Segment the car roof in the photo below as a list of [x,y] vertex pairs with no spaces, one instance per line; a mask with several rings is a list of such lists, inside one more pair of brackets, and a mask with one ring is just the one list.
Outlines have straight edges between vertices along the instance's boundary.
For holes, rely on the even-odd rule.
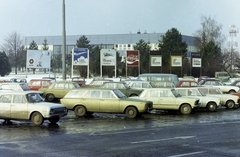
[[19,95],[33,93],[38,93],[38,91],[21,91],[7,90],[0,90],[0,95],[9,94],[19,94]]

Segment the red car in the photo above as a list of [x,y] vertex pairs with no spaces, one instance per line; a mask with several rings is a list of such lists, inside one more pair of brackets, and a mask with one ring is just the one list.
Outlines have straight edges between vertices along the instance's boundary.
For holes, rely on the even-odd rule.
[[176,86],[177,88],[182,87],[197,87],[198,85],[198,83],[196,81],[192,80],[191,80],[184,79],[180,80]]

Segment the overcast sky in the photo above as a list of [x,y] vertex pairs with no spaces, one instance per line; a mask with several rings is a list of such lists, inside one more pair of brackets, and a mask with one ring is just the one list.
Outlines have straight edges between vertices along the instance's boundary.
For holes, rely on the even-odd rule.
[[[187,35],[192,36],[195,31],[201,28],[200,21],[200,16],[210,16],[223,26],[222,33],[227,37],[229,33],[229,25],[234,25],[238,28],[240,28],[240,0],[65,0],[66,20],[66,35],[85,35],[108,34],[123,34],[136,33],[139,29],[142,33],[145,31],[149,33],[163,33],[172,28],[177,28],[182,35]],[[10,34],[15,31],[19,33],[22,37],[29,36],[43,36],[62,35],[62,0],[0,0],[0,45],[4,44],[4,39]],[[238,32],[238,43],[239,39],[240,34]]]

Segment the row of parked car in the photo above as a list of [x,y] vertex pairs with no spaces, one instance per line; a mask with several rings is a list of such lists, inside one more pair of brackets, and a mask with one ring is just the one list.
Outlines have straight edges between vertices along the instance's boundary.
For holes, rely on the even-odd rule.
[[[126,114],[126,117],[130,118],[134,118],[148,112],[154,110],[177,111],[183,114],[189,114],[196,108],[205,108],[210,111],[216,111],[220,105],[230,109],[238,107],[240,97],[235,95],[239,90],[233,93],[224,94],[220,88],[211,86],[191,87],[180,88],[168,87],[166,82],[161,82],[163,86],[161,88],[148,86],[150,82],[135,80],[127,80],[116,82],[106,79],[94,79],[89,85],[83,84],[80,86],[77,82],[69,81],[52,81],[49,79],[48,87],[31,88],[36,80],[31,80],[28,84],[24,83],[14,83],[6,82],[1,84],[0,99],[0,118],[4,119],[7,121],[13,119],[20,119],[31,120],[34,125],[41,125],[46,120],[52,123],[57,123],[61,117],[67,115],[68,110],[74,111],[75,115],[81,117],[92,114],[95,112],[121,113]],[[58,99],[61,103],[51,103]],[[46,79],[40,79],[42,85]],[[7,89],[13,89],[13,85],[16,91],[11,91]],[[133,83],[139,86],[137,87],[133,87]],[[23,92],[16,92],[21,90],[22,88]]]

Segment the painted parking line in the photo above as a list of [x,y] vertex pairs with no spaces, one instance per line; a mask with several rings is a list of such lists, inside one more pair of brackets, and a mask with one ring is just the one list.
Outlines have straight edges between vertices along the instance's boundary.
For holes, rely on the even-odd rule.
[[143,141],[139,141],[129,142],[133,144],[142,143],[148,143],[153,142],[164,141],[171,140],[182,139],[186,139],[193,138],[196,136],[183,136],[179,137],[169,138],[162,139],[148,140]]
[[180,157],[194,155],[204,153],[206,152],[204,151],[198,151],[200,152],[195,152],[189,153],[181,154],[170,156],[167,157]]

